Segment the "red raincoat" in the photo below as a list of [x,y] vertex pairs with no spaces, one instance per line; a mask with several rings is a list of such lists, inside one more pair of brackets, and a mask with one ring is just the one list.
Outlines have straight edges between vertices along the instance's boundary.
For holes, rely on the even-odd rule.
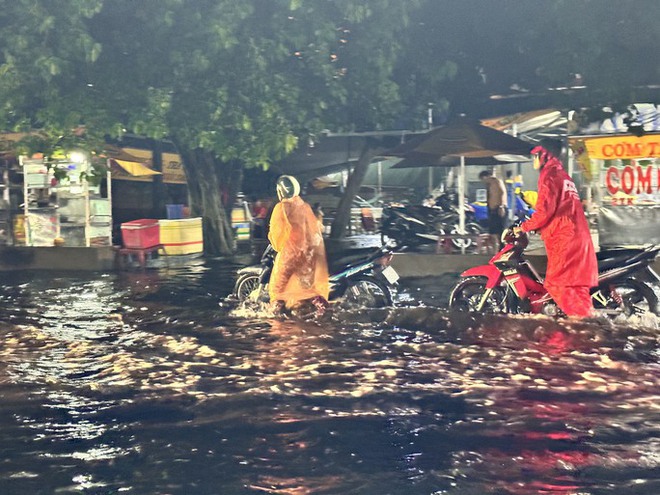
[[597,285],[598,271],[596,256],[589,228],[577,190],[569,175],[562,169],[561,161],[551,156],[541,171],[538,183],[538,197],[535,214],[520,226],[524,232],[539,231],[545,244],[548,261],[545,282],[545,287],[564,313],[570,316],[589,316],[593,309],[588,289]]

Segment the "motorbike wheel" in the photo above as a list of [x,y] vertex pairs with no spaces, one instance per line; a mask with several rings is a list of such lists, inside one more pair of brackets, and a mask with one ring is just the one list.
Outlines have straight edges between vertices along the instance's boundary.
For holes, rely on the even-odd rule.
[[[463,249],[476,248],[477,244],[470,239],[452,239],[452,245],[459,250]],[[483,229],[479,224],[475,223],[465,223],[465,230],[466,234],[472,234],[477,235],[483,233]],[[453,234],[458,234],[459,226],[455,225],[452,229],[450,233]]]
[[391,290],[386,284],[372,277],[359,277],[349,282],[341,298],[340,306],[345,309],[379,308],[392,306],[393,302]]
[[623,311],[626,316],[638,315],[648,312],[660,316],[658,299],[654,292],[650,287],[643,283],[633,279],[628,279],[614,284],[611,290],[615,290],[622,300]]
[[[471,312],[476,312],[479,304],[486,290],[486,278],[482,277],[467,277],[458,283],[451,292],[449,300],[449,308],[456,311]],[[484,313],[506,313],[510,312],[508,288],[500,286],[494,289],[486,301],[481,311]]]
[[235,284],[234,289],[234,295],[240,302],[247,300],[252,292],[258,287],[259,283],[259,275],[255,274],[248,273],[243,275],[238,278]]

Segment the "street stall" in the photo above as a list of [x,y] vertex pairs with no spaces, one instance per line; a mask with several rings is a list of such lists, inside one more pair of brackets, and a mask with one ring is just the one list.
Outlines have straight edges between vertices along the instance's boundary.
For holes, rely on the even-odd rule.
[[647,133],[640,135],[629,134],[586,136],[569,136],[568,141],[573,153],[574,159],[579,166],[587,183],[587,199],[596,213],[600,246],[634,245],[660,243],[660,133]]
[[[90,180],[93,176],[90,163],[83,153],[73,153],[69,156],[53,160],[42,157],[32,157],[20,156],[19,161],[23,175],[23,191],[22,214],[15,217],[15,244],[22,243],[27,246],[53,246],[62,245],[82,247],[111,246],[111,195],[103,196],[101,189],[101,180]],[[109,172],[101,179],[109,182]]]

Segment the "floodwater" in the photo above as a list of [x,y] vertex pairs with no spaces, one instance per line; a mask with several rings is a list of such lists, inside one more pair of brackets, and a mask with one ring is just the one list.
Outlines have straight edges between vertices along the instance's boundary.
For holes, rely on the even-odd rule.
[[441,307],[447,297],[441,283],[406,288],[399,300],[410,307],[397,310],[330,314],[318,322],[275,319],[239,311],[223,300],[230,291],[236,264],[216,260],[184,267],[112,274],[0,274],[0,494],[29,494],[324,494],[479,495],[484,494],[611,495],[660,493],[660,350],[658,330],[640,325],[557,321],[546,318],[488,317],[448,314]]

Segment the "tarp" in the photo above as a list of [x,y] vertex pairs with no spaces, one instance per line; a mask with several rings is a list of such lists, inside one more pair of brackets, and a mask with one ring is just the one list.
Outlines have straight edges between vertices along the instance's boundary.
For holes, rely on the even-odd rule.
[[126,148],[108,144],[104,149],[104,153],[108,160],[112,178],[119,180],[149,182],[153,181],[153,177],[161,173],[150,168],[152,161],[152,151],[135,148]]
[[495,117],[481,120],[482,125],[504,132],[515,128],[518,136],[523,134],[527,135],[536,131],[541,131],[545,133],[563,127],[563,133],[568,119],[557,109],[544,109],[517,113],[510,115]]

